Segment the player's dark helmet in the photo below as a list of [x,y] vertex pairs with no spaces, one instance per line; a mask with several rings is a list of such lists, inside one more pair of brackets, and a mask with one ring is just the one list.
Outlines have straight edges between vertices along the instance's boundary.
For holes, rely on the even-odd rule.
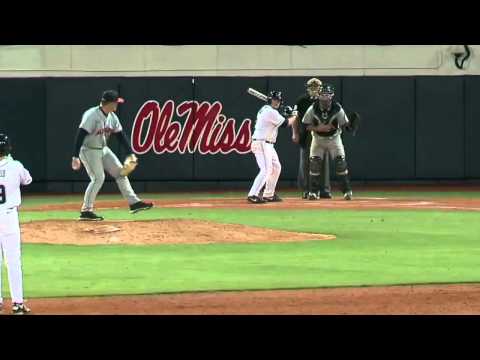
[[320,89],[318,100],[322,109],[329,109],[331,106],[333,98],[335,95],[335,90],[333,86],[329,84],[323,84]]
[[11,149],[11,145],[9,137],[6,134],[0,133],[0,156],[5,156],[9,154],[10,154]]
[[279,100],[281,102],[283,102],[283,99],[281,91],[271,91],[268,96],[267,100],[270,105],[272,99]]

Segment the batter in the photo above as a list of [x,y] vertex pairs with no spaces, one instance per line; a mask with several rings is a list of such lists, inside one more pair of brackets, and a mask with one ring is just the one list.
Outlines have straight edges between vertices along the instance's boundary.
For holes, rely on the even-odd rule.
[[[293,109],[289,107],[284,108],[283,115],[278,111],[282,102],[282,93],[279,91],[273,91],[269,93],[268,104],[263,106],[258,112],[255,124],[255,129],[252,138],[251,150],[255,157],[259,168],[259,172],[254,181],[248,194],[247,201],[254,204],[259,204],[267,202],[277,202],[283,200],[274,192],[281,172],[281,165],[276,151],[274,147],[278,132],[279,127],[292,126],[294,120],[293,113]],[[260,196],[261,190],[265,186],[262,196]],[[289,117],[288,121],[285,117]]]

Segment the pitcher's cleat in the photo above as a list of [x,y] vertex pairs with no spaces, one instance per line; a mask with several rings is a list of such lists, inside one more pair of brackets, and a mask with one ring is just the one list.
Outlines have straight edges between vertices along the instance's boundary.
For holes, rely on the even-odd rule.
[[105,219],[101,216],[95,214],[94,212],[90,211],[82,211],[78,220],[83,221],[101,221]]
[[344,194],[344,199],[347,200],[352,200],[353,195],[352,191],[349,191]]
[[131,205],[130,208],[130,213],[132,213],[133,214],[143,210],[146,210],[150,209],[154,206],[153,203],[152,203],[140,201],[136,203]]

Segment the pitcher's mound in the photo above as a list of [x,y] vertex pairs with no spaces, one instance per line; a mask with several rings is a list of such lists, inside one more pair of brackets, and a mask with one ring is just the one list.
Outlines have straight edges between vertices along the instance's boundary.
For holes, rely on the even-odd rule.
[[23,243],[37,243],[83,245],[113,244],[138,245],[180,244],[242,243],[289,242],[316,240],[335,240],[335,235],[302,233],[261,228],[235,224],[223,224],[209,221],[191,220],[172,220],[142,221],[113,221],[91,222],[67,221],[38,221],[22,224],[21,229]]

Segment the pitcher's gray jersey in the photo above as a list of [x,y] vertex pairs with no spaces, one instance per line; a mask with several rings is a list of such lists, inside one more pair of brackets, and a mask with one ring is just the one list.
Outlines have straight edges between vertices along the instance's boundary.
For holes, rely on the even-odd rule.
[[342,127],[349,123],[348,117],[343,109],[339,103],[334,103],[329,111],[325,111],[320,113],[316,112],[314,108],[314,103],[309,107],[302,120],[305,125],[324,124],[331,124],[335,127],[332,131],[324,133],[320,133],[314,132],[314,136],[325,137],[334,137],[340,135],[342,132]]
[[98,105],[89,109],[84,113],[79,127],[85,129],[89,134],[84,138],[83,146],[91,148],[101,148],[107,145],[108,137],[113,133],[122,131],[122,127],[116,114],[112,112],[107,115],[106,117]]

